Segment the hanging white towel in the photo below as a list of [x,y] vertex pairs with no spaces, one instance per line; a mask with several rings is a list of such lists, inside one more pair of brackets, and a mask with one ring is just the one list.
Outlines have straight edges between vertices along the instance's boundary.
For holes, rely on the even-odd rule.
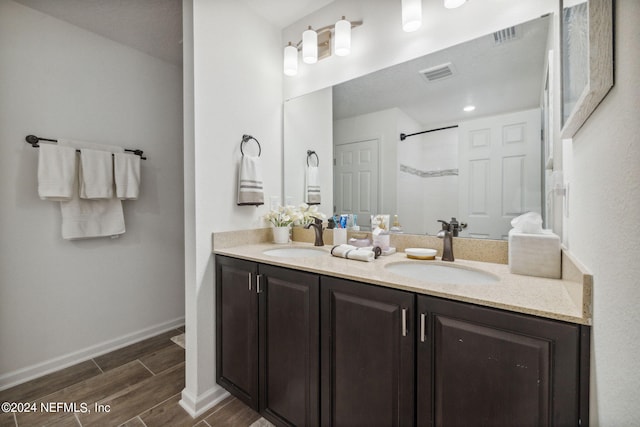
[[78,179],[75,179],[75,187],[74,196],[70,201],[60,202],[62,218],[62,238],[70,240],[98,237],[113,237],[125,233],[125,227],[122,203],[118,198],[92,200],[79,198],[78,190]]
[[[73,198],[66,202],[60,202],[62,217],[62,238],[71,240],[98,237],[116,237],[125,232],[124,218],[121,201],[115,198],[92,200],[79,198],[79,172],[74,182]],[[58,139],[58,146],[72,146],[79,149],[88,148],[119,152],[124,150],[120,147],[101,145],[63,139]],[[76,156],[77,167],[79,170],[80,156]]]
[[264,204],[264,196],[263,187],[262,168],[260,158],[256,156],[243,155],[241,160],[239,172],[238,185],[237,205],[254,205],[256,206]]
[[59,201],[70,200],[73,196],[74,186],[73,188],[76,171],[76,153],[74,148],[70,147],[66,147],[43,143],[40,145],[38,161],[38,190],[39,196],[42,200]]
[[84,199],[109,199],[113,197],[113,157],[111,152],[96,150],[85,148],[80,148],[80,164],[79,171],[80,197]]
[[317,166],[308,166],[306,172],[306,189],[305,193],[306,197],[306,203],[309,205],[316,205],[321,203],[320,185],[319,178],[319,171]]
[[124,153],[114,153],[114,175],[116,190],[116,195],[118,199],[125,200],[135,200],[139,197],[140,174],[140,156],[134,154]]

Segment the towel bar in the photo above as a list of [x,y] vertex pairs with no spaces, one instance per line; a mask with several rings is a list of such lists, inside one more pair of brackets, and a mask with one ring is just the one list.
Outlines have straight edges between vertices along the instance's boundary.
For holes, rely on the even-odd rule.
[[[59,141],[55,139],[50,139],[38,137],[34,135],[29,135],[25,137],[25,141],[30,144],[31,144],[33,148],[39,148],[39,141],[45,141],[57,143]],[[142,160],[146,160],[147,158],[143,156],[143,150],[135,149],[126,149],[125,147],[124,152],[130,152],[141,157]],[[78,151],[80,150],[75,150]]]

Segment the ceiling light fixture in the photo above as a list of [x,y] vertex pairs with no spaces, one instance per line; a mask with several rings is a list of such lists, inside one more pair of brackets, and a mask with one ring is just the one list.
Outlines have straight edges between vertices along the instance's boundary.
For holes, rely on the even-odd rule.
[[421,26],[422,22],[422,0],[402,0],[402,20],[403,30],[406,32],[412,32],[417,30]]
[[463,5],[467,0],[444,0],[444,7],[450,9],[459,7]]
[[325,26],[314,31],[310,25],[303,33],[301,41],[296,44],[290,42],[284,49],[283,71],[285,75],[290,76],[296,75],[298,70],[298,51],[301,50],[303,62],[310,64],[316,63],[319,60],[331,56],[331,47],[332,31],[334,35],[333,51],[338,56],[347,56],[351,51],[351,29],[362,25],[362,21],[350,22],[343,17],[333,25]]
[[476,107],[473,105],[468,105],[463,108],[463,109],[465,112],[469,112],[474,111]]

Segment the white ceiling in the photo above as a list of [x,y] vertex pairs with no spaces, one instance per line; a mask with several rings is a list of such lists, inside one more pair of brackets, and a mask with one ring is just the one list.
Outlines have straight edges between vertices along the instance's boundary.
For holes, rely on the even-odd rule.
[[[409,61],[335,86],[333,92],[334,118],[346,118],[390,108],[397,107],[425,126],[453,124],[465,119],[539,107],[543,81],[549,17],[543,17],[517,26],[518,38],[501,45],[495,45],[493,34]],[[429,82],[418,71],[451,62],[456,74],[445,79]],[[476,111],[467,114],[461,109],[468,104],[476,105]]]
[[[131,47],[163,60],[179,65],[182,63],[182,0],[14,0],[19,3],[107,38]],[[242,0],[257,13],[281,30],[310,13],[330,3],[333,0]]]

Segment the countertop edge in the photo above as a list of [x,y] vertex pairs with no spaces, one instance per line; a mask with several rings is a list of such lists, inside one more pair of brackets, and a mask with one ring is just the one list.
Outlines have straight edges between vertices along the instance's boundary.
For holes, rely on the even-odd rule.
[[[476,285],[440,285],[419,283],[414,279],[408,279],[397,276],[390,280],[383,267],[388,263],[408,260],[402,252],[368,263],[334,257],[296,258],[274,257],[262,254],[267,249],[283,247],[314,247],[307,243],[293,242],[286,245],[277,245],[263,242],[259,239],[233,246],[213,247],[212,252],[216,254],[334,277],[342,278],[427,295],[546,318],[584,325],[591,325],[590,299],[592,278],[577,261],[572,266],[567,263],[567,269],[575,269],[571,279],[548,279],[517,275],[508,273],[508,266],[477,261],[455,260],[459,265],[488,271],[499,276],[501,280],[499,286],[493,286],[494,296],[481,296]],[[569,255],[565,258],[563,253],[563,261],[575,262],[574,258]],[[329,255],[330,245],[322,248]],[[513,288],[506,281],[514,283]],[[520,290],[522,295],[517,292],[508,292]],[[575,280],[582,278],[582,283]]]

